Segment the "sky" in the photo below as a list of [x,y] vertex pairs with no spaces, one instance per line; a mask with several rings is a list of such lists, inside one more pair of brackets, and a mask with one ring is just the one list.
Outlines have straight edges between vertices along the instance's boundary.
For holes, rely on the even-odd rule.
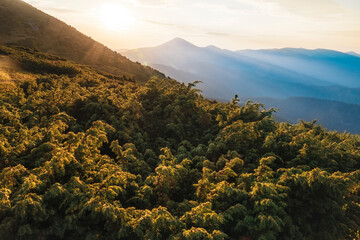
[[312,49],[323,48],[344,51],[354,51],[360,53],[360,0],[24,0],[32,5],[78,29],[85,34],[115,50],[157,46],[176,37],[183,38],[199,46],[213,45],[230,50],[296,47]]

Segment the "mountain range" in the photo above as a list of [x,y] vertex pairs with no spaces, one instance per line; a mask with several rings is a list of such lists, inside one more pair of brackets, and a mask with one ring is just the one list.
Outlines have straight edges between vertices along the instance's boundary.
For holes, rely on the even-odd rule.
[[[151,66],[180,81],[187,83],[198,80],[203,81],[198,86],[205,96],[222,101],[227,101],[237,94],[244,99],[252,99],[263,103],[267,106],[278,108],[277,118],[296,123],[299,119],[318,119],[319,123],[330,129],[342,131],[358,132],[357,123],[360,119],[360,115],[355,110],[357,105],[346,105],[360,103],[360,57],[355,53],[346,53],[324,49],[313,50],[292,48],[276,49],[230,51],[213,46],[199,47],[181,38],[176,38],[159,46],[151,48],[142,48],[128,51],[123,54],[130,59]],[[296,115],[291,111],[297,109]],[[340,115],[334,118],[335,112]],[[349,123],[348,116],[353,118]],[[304,106],[299,109],[299,103]]]
[[360,102],[360,59],[359,54],[352,52],[345,53],[323,49],[312,50],[288,48],[283,49],[230,51],[213,46],[203,47],[198,47],[180,38],[174,39],[157,47],[132,50],[121,52],[125,57],[90,38],[63,22],[43,12],[20,0],[0,0],[0,45],[18,45],[36,48],[43,52],[57,55],[80,63],[89,65],[98,70],[115,75],[126,76],[142,83],[155,76],[166,77],[163,73],[175,79],[188,83],[198,80],[203,81],[198,86],[206,97],[223,101],[227,101],[237,94],[242,97],[242,103],[249,99],[264,103],[266,107],[274,107],[280,109],[275,117],[283,121],[296,122],[300,119],[312,120],[317,118],[320,124],[330,129],[360,133],[357,123],[360,119],[357,107]]
[[265,97],[283,98],[295,96],[311,97],[341,101],[349,103],[358,103],[360,90],[360,57],[335,51],[322,49],[312,50],[291,48],[267,50],[251,50],[231,51],[218,48],[214,46],[198,47],[180,38],[176,38],[166,43],[152,48],[143,48],[127,51],[124,55],[135,61],[152,66],[170,76],[185,82],[200,80],[204,83],[199,86],[205,96],[221,99],[230,99],[236,94],[247,97]]

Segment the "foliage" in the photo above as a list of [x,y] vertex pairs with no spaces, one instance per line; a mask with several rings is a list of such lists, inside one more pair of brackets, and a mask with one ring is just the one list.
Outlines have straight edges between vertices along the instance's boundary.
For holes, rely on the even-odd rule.
[[360,217],[360,136],[327,131],[314,123],[302,122],[295,125],[274,122],[271,109],[266,111],[261,104],[249,102],[241,107],[236,96],[230,103],[220,103],[204,99],[192,85],[187,86],[170,79],[151,79],[143,86],[125,77],[117,77],[97,72],[88,67],[26,48],[0,47],[0,53],[9,57],[18,64],[18,69],[6,69],[14,87],[0,90],[0,239],[212,239],[355,239],[359,237]]

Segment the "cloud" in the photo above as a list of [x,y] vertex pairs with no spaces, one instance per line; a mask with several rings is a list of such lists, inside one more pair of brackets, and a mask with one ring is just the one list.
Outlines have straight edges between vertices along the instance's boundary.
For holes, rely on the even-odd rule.
[[187,26],[178,24],[168,23],[158,21],[148,20],[144,20],[144,22],[161,26],[172,28],[180,29],[184,29],[188,31],[189,32],[194,32],[202,34],[220,37],[231,37],[232,35],[227,33],[214,31],[209,31],[206,29],[201,27],[193,26]]
[[54,1],[36,0],[23,0],[26,2],[32,5],[37,7],[46,12],[58,13],[63,14],[80,14],[84,13],[84,11],[76,9],[65,8],[63,7],[58,7],[58,3],[57,5]]
[[176,29],[184,30],[189,34],[193,34],[205,36],[225,37],[234,37],[235,35],[219,31],[212,31],[208,28],[192,25],[192,26],[183,25],[179,24],[169,23],[159,21],[149,20],[143,20],[144,22],[152,24],[169,28]]
[[278,6],[291,12],[302,15],[309,16],[322,17],[338,15],[347,14],[347,9],[341,5],[331,0],[300,0],[302,1],[296,0],[258,0],[258,1],[276,4]]
[[38,4],[37,5],[44,3],[42,1],[36,0],[22,0],[25,2],[31,4],[36,4],[34,5]]
[[338,31],[328,32],[328,34],[336,35],[336,36],[353,37],[360,38],[360,30],[341,30],[343,31]]
[[157,25],[169,27],[180,28],[182,29],[187,27],[175,24],[162,22],[158,21],[148,20],[142,20],[145,22]]
[[221,37],[231,37],[232,35],[227,33],[219,32],[208,32],[205,34],[209,35]]
[[165,6],[169,4],[170,3],[164,0],[123,0],[123,2],[126,2],[132,4],[133,6],[144,7],[156,8]]
[[144,5],[157,6],[161,5],[165,5],[166,3],[166,1],[164,0],[136,0],[139,4]]
[[47,7],[46,10],[48,10],[52,12],[62,13],[69,14],[79,14],[84,12],[76,10],[71,9],[61,8],[51,7]]

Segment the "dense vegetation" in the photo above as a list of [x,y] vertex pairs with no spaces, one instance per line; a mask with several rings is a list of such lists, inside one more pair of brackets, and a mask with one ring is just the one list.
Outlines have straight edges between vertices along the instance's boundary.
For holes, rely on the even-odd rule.
[[53,17],[39,10],[20,0],[0,0],[0,45],[8,44],[37,48],[44,52],[57,55],[80,63],[89,65],[99,70],[111,73],[117,75],[126,75],[135,79],[143,82],[154,76],[164,77],[163,74],[149,67],[145,67],[138,63],[132,62],[124,57],[76,30],[76,29]]
[[244,106],[240,106],[237,98],[226,104],[204,99],[191,84],[186,86],[170,79],[152,79],[145,85],[140,85],[127,78],[103,74],[87,67],[25,48],[0,47],[0,55],[11,63],[1,69],[0,114],[0,239],[235,239],[335,239],[359,239],[360,213],[360,136],[327,131],[313,123],[303,122],[296,125],[274,122],[271,110],[262,109],[262,105],[249,102]]

